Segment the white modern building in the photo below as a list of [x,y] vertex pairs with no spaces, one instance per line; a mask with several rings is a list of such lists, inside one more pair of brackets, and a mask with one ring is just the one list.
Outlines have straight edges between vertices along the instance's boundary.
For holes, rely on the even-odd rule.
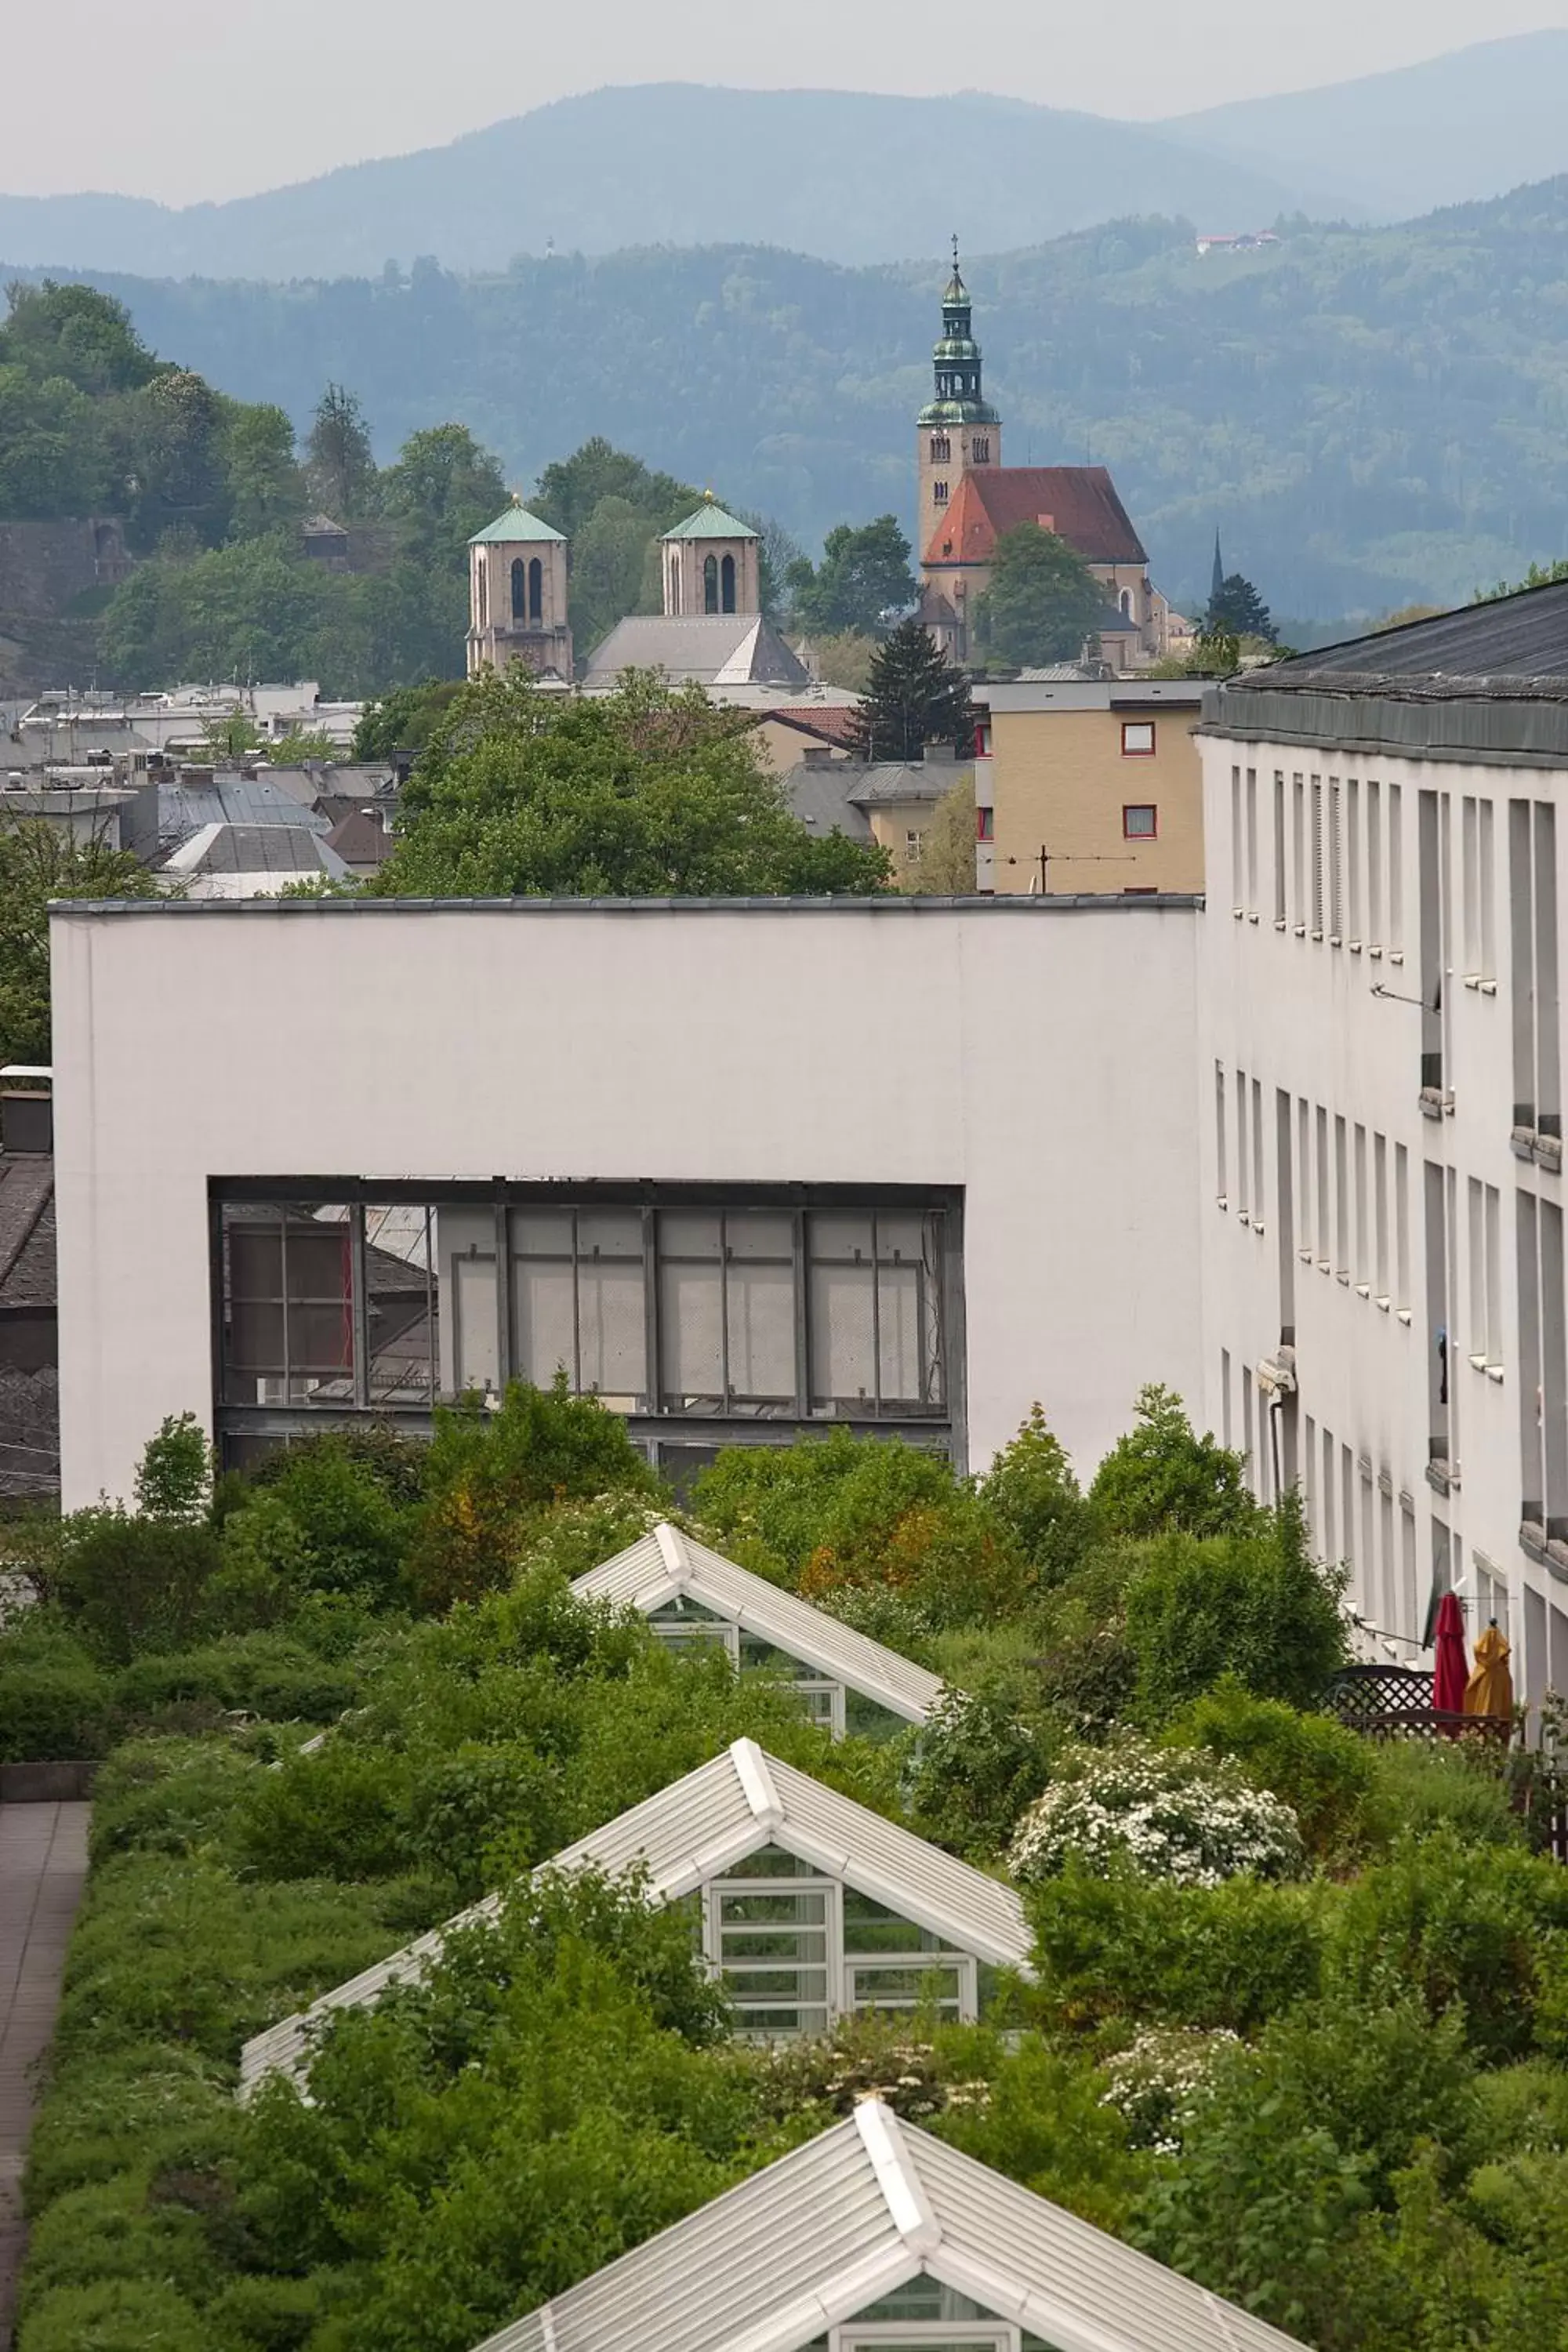
[[1413,1663],[1434,1591],[1458,1590],[1475,1632],[1494,1615],[1523,1658],[1525,1696],[1568,1689],[1568,1365],[1565,1361],[1560,986],[1564,948],[1557,817],[1568,787],[1568,586],[1551,586],[1311,655],[1227,684],[1204,730],[1208,886],[1199,1006],[1206,1406],[1215,1426],[1251,1454],[1260,1492],[1300,1480],[1321,1555],[1349,1562],[1357,1609]]
[[864,2098],[848,2117],[486,2341],[478,2352],[1301,2352],[1294,2340],[900,2118],[885,2101]]
[[784,1589],[742,1568],[663,1520],[645,1537],[573,1582],[574,1596],[637,1609],[658,1639],[675,1651],[712,1644],[723,1648],[736,1668],[760,1670],[787,1682],[808,1713],[834,1734],[881,1738],[926,1723],[942,1694],[941,1678]]
[[[689,1903],[702,1956],[731,1993],[737,2032],[761,2041],[826,2032],[840,2015],[926,2010],[952,2021],[973,2021],[983,2011],[994,1970],[1031,1974],[1032,1937],[1016,1891],[743,1739],[542,1864],[551,1872],[595,1871],[613,1880],[639,1870],[651,1904]],[[315,2034],[338,2011],[374,2004],[391,1985],[418,1981],[456,1930],[495,1916],[504,1898],[495,1894],[245,2044],[239,2074],[243,2094],[271,2072],[307,2069]]]
[[[1198,924],[1194,900],[443,902],[285,900],[60,906],[53,919],[63,1486],[67,1507],[130,1489],[140,1450],[165,1413],[201,1412],[234,1460],[303,1427],[376,1412],[425,1427],[440,1395],[556,1370],[626,1413],[635,1438],[679,1473],[725,1443],[788,1441],[801,1428],[900,1432],[982,1467],[1039,1400],[1078,1461],[1092,1468],[1151,1378],[1194,1393],[1201,1371],[1198,1148],[1193,1107]],[[153,1053],[173,1005],[199,1013],[208,1050]]]

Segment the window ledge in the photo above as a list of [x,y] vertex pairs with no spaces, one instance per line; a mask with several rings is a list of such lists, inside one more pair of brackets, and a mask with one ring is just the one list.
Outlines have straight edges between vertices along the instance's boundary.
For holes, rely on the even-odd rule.
[[1393,949],[1388,950],[1388,961],[1394,965],[1403,966],[1405,959],[1403,950]]
[[1382,961],[1384,950],[1381,945],[1376,943],[1368,945],[1367,952],[1370,959]]
[[1215,1197],[1215,1205],[1222,1212],[1227,1212],[1229,1206],[1228,1196],[1222,1194]]
[[1479,990],[1480,983],[1480,979],[1479,974],[1472,973],[1462,976],[1462,984],[1467,990],[1474,992]]
[[1468,1359],[1471,1367],[1479,1371],[1485,1371],[1487,1360],[1483,1354],[1470,1354]]
[[1481,994],[1496,999],[1498,985],[1496,979],[1483,978],[1479,984]]
[[1421,1115],[1428,1119],[1440,1120],[1444,1113],[1444,1097],[1440,1089],[1426,1087],[1420,1089],[1418,1099]]
[[1305,938],[1307,934],[1307,927],[1303,924],[1298,923],[1292,927],[1295,938],[1301,939]]
[[1500,1364],[1489,1363],[1484,1368],[1488,1380],[1501,1386],[1504,1381],[1504,1368]]
[[1252,1222],[1252,1229],[1256,1234],[1262,1236],[1266,1231],[1265,1221],[1254,1218]]
[[1407,1328],[1412,1324],[1412,1310],[1403,1307],[1396,1309],[1397,1321]]
[[1331,1271],[1331,1263],[1329,1259],[1319,1258],[1316,1262],[1318,1271],[1326,1277]]
[[1273,927],[1276,932],[1284,933],[1288,927],[1286,920],[1282,919],[1276,919],[1274,922]]
[[1537,1135],[1533,1128],[1516,1125],[1510,1129],[1510,1149],[1516,1158],[1525,1160],[1532,1160]]
[[1310,1266],[1313,1262],[1313,1255],[1310,1248],[1300,1248],[1297,1253],[1300,1262]]
[[1245,914],[1245,909],[1239,907],[1234,907],[1232,912],[1234,920],[1240,921],[1244,919]]
[[1363,953],[1363,942],[1358,940],[1352,940],[1348,942],[1349,953],[1358,956]]
[[1391,1297],[1386,1295],[1379,1295],[1376,1298],[1375,1303],[1379,1310],[1386,1314],[1390,1311],[1392,1303]]
[[1563,1141],[1561,1137],[1537,1134],[1533,1142],[1532,1157],[1536,1165],[1547,1172],[1561,1175],[1563,1166]]
[[1256,926],[1259,923],[1260,919],[1258,913],[1252,912],[1247,915],[1247,920],[1251,925]]
[[1547,1546],[1544,1528],[1538,1522],[1527,1519],[1521,1522],[1519,1530],[1519,1545],[1530,1559],[1541,1564],[1545,1564]]
[[1370,1285],[1364,1282],[1358,1282],[1354,1286],[1358,1297],[1363,1299],[1370,1299],[1371,1294]]
[[1248,1226],[1251,1221],[1249,1212],[1244,1208],[1238,1211],[1238,1223],[1244,1226]]
[[1437,1493],[1447,1496],[1458,1491],[1460,1486],[1458,1467],[1445,1457],[1436,1456],[1428,1461],[1425,1473],[1426,1483]]
[[1350,1275],[1348,1270],[1336,1270],[1336,1280],[1340,1286],[1350,1287]]

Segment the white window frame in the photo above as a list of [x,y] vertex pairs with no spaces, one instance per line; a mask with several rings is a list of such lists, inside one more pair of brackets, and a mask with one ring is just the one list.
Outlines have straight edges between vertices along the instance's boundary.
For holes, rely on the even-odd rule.
[[[689,1651],[706,1643],[723,1647],[737,1673],[742,1670],[741,1644],[743,1633],[750,1630],[717,1614],[677,1622],[662,1613],[672,1606],[665,1601],[644,1618],[653,1636],[675,1652]],[[773,1677],[785,1691],[806,1701],[827,1698],[826,1711],[811,1705],[805,1708],[809,1719],[828,1728],[836,1739],[847,1736],[847,1685],[803,1659],[795,1661],[805,1671],[796,1676],[780,1673]]]
[[[719,1874],[702,1885],[702,1955],[711,1974],[724,1976],[721,1903],[725,1895],[825,1895],[825,1925],[826,1930],[826,2002],[830,2024],[844,2016],[858,2013],[910,2014],[919,2006],[916,1995],[860,2003],[855,1999],[856,1975],[860,1970],[942,1969],[956,1973],[958,2023],[975,2023],[978,2017],[978,1958],[965,1950],[859,1952],[847,1950],[842,1883],[826,1875],[733,1876]],[[752,2010],[808,2008],[820,2005],[777,1993],[747,2000],[734,1990],[736,2006]],[[759,1973],[795,1965],[808,1968],[816,1963],[757,1962]],[[768,2039],[762,2028],[752,2026],[741,2030],[738,2040]],[[777,2039],[795,2039],[795,2029],[784,2029]]]
[[1007,2322],[939,2320],[905,2322],[847,2323],[827,2332],[828,2352],[875,2352],[883,2346],[930,2346],[936,2352],[956,2346],[963,2352],[1020,2352],[1022,2329]]

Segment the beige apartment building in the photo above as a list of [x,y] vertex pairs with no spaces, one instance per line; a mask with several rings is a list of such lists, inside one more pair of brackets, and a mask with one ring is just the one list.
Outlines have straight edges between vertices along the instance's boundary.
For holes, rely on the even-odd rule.
[[1069,676],[979,683],[973,690],[980,717],[976,761],[977,887],[984,892],[1045,895],[1196,893],[1204,887],[1202,774],[1194,731],[1201,716],[1203,686],[1198,680],[1090,679]]

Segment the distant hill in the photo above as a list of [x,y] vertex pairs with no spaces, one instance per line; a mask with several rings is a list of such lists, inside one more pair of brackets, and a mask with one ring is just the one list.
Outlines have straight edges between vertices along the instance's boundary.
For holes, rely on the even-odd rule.
[[[16,264],[124,269],[145,275],[287,278],[376,274],[389,258],[406,266],[422,255],[461,271],[503,268],[516,255],[556,249],[598,255],[635,245],[768,244],[853,264],[942,253],[955,226],[970,247],[1000,249],[1042,241],[1103,218],[1109,209],[1177,215],[1227,227],[1265,223],[1321,184],[1321,173],[1285,181],[1261,163],[1208,156],[1163,130],[972,94],[928,100],[814,90],[757,92],[671,84],[605,89],[554,103],[435,149],[360,164],[249,198],[178,209],[114,196],[0,197],[0,252]],[[942,166],[962,157],[961,175]]]
[[1233,104],[1165,121],[1156,127],[1211,161],[1222,157],[1295,184],[1327,184],[1354,210],[1373,217],[1404,218],[1445,205],[1492,196],[1568,170],[1568,30],[1549,30],[1482,44],[1403,68],[1308,91]]
[[[1303,230],[1251,255],[1195,257],[1189,229],[1173,222],[1125,221],[966,268],[1010,462],[1101,460],[1111,467],[1166,590],[1192,605],[1205,593],[1216,522],[1228,562],[1253,575],[1275,610],[1310,618],[1449,598],[1568,551],[1568,177],[1398,227]],[[147,341],[239,397],[280,402],[301,425],[329,378],[360,393],[384,457],[414,427],[456,417],[496,450],[520,486],[595,432],[814,541],[834,520],[912,509],[912,414],[927,393],[940,274],[929,267],[850,270],[772,249],[711,247],[526,262],[503,274],[462,278],[428,267],[404,275],[283,287],[91,276],[127,302]]]

